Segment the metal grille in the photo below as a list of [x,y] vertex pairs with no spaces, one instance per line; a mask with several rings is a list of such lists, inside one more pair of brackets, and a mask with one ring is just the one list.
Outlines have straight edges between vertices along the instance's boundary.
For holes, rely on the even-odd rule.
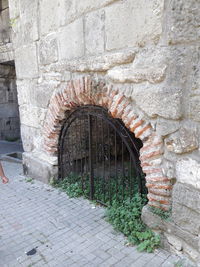
[[137,192],[144,193],[146,192],[144,175],[141,169],[139,159],[139,150],[142,145],[141,141],[135,138],[133,134],[126,128],[121,120],[112,118],[104,108],[96,106],[84,106],[76,109],[68,116],[64,122],[59,139],[59,179],[67,178],[70,184],[79,183],[82,191],[91,199],[95,200],[105,205],[107,205],[117,198],[118,200],[122,200],[126,197],[131,197]]

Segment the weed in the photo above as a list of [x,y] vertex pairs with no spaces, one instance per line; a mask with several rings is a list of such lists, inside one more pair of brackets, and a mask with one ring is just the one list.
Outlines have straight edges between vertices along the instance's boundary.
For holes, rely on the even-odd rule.
[[169,211],[165,211],[157,208],[155,207],[149,207],[150,211],[155,214],[159,216],[160,218],[161,216],[161,219],[165,220],[169,220],[171,216],[171,208]]
[[[113,225],[114,229],[123,233],[127,237],[129,244],[137,245],[138,250],[141,251],[153,252],[155,248],[159,247],[160,241],[160,236],[151,231],[141,220],[141,214],[143,206],[147,203],[146,195],[142,195],[137,193],[137,184],[135,187],[134,196],[130,198],[130,194],[124,192],[123,187],[118,186],[116,191],[116,186],[111,180],[109,183],[109,187],[112,191],[112,203],[107,195],[101,190],[102,186],[100,179],[95,178],[95,192],[98,199],[103,199],[107,206],[106,216],[106,220]],[[84,188],[80,176],[69,175],[68,177],[62,180],[58,181],[51,181],[51,185],[55,187],[60,188],[67,193],[69,197],[81,197],[79,196],[89,197],[90,187],[89,179],[85,179]]]
[[5,140],[9,142],[15,142],[19,140],[19,138],[17,137],[5,137]]
[[174,267],[183,267],[183,262],[181,260],[179,261],[175,263],[174,262]]
[[28,183],[32,183],[33,185],[34,181],[32,178],[26,178],[25,182],[26,181]]

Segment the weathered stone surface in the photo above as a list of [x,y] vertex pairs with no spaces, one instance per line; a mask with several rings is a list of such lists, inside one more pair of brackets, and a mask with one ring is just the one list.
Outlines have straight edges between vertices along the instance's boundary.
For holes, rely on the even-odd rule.
[[17,82],[18,98],[18,102],[21,107],[25,104],[26,104],[41,108],[47,108],[49,101],[50,98],[57,85],[55,82],[51,81],[43,81],[42,83],[38,83],[37,79],[32,79],[34,80],[22,80]]
[[102,53],[104,50],[104,11],[100,10],[100,11],[93,12],[86,15],[85,20],[85,38],[86,54],[95,54]]
[[[46,0],[41,0],[40,3],[40,31],[42,35],[45,35],[57,29],[60,25],[64,24],[65,18],[66,20],[65,13],[65,0],[56,0],[52,1]],[[71,35],[70,38],[68,39],[71,39]]]
[[198,189],[200,189],[200,162],[191,158],[187,157],[188,158],[180,159],[178,160],[176,164],[176,170],[177,180],[182,183],[189,184],[193,186]]
[[151,67],[142,69],[135,69],[131,67],[126,68],[122,67],[115,68],[108,71],[108,76],[113,82],[122,83],[128,82],[131,83],[140,83],[148,81],[150,83],[158,83],[163,81],[165,77],[165,74],[166,66],[158,68]]
[[186,252],[190,257],[193,261],[197,262],[198,265],[196,266],[200,266],[199,264],[200,262],[200,254],[198,248],[195,249],[191,246],[187,244],[184,244],[184,252]]
[[177,132],[172,134],[168,137],[165,140],[165,144],[168,150],[175,153],[180,154],[189,152],[194,150],[198,148],[198,136],[197,129],[193,128],[189,128],[189,125],[187,128],[183,127],[180,128]]
[[1,8],[2,10],[8,8],[8,0],[2,0],[1,3]]
[[[49,183],[50,178],[53,178],[57,172],[57,167],[52,165],[45,161],[40,159],[38,159],[38,155],[35,155],[31,153],[23,153],[23,164],[24,174],[28,176],[36,179],[41,181],[45,183]],[[38,169],[40,170],[38,173]]]
[[175,121],[167,120],[162,118],[158,118],[156,124],[156,132],[162,136],[165,136],[172,133],[176,131],[180,128],[180,123],[179,121]]
[[[34,41],[38,40],[39,36],[38,29],[39,28],[38,21],[38,16],[39,12],[38,1],[26,0],[20,0],[20,19],[24,22],[20,24],[20,32],[18,38],[22,40],[18,41],[23,45],[31,42]],[[15,21],[12,22],[15,23]]]
[[13,0],[9,1],[9,12],[10,18],[11,20],[19,16],[20,12],[20,6],[19,8],[20,4],[20,1],[18,0]]
[[83,1],[75,0],[69,0],[64,2],[66,2],[65,10],[66,10],[65,18],[65,22],[63,23],[67,24],[82,16],[84,14],[89,12],[100,8],[115,2],[117,2],[120,0],[97,0],[93,1],[89,0],[81,0]]
[[[177,182],[173,187],[172,195],[173,201],[174,201],[191,209],[198,213],[200,213],[200,191],[196,189],[192,186],[187,184],[183,184],[179,182]],[[188,179],[187,183],[188,183],[190,179]]]
[[36,149],[36,146],[35,137],[39,136],[40,130],[36,128],[27,126],[28,125],[21,124],[21,138],[23,143],[23,147],[24,151],[28,152],[32,151]]
[[37,86],[31,91],[31,95],[30,95],[32,100],[32,104],[38,107],[43,108],[47,108],[49,103],[49,100],[52,94],[55,89],[56,88],[55,83],[51,82],[43,82],[45,83],[37,84]]
[[191,97],[190,96],[189,103],[189,107],[188,114],[189,118],[193,119],[195,121],[200,122],[200,95],[195,96]]
[[158,42],[159,39],[162,32],[162,12],[164,1],[159,1],[155,0],[147,2],[143,0],[131,1],[133,0],[129,0],[125,2],[121,1],[120,2],[110,6],[105,9],[106,15],[105,27],[106,31],[106,49],[109,50],[116,49],[138,45],[144,45],[150,42]]
[[6,44],[0,45],[0,63],[6,62],[14,60],[14,53],[12,45],[12,43],[8,43]]
[[9,14],[9,10],[8,8],[6,9],[1,11],[0,14],[0,43],[9,43],[10,41],[10,31]]
[[182,249],[182,244],[181,240],[176,237],[176,236],[168,234],[169,233],[165,233],[165,235],[168,241],[176,250],[181,251]]
[[168,13],[166,21],[168,40],[167,40],[169,44],[174,44],[186,42],[190,42],[199,40],[200,36],[200,21],[199,14],[200,6],[200,2],[195,0],[186,1],[182,0],[179,1],[175,0],[171,0],[168,5],[168,9],[167,11]]
[[81,57],[84,55],[84,44],[83,25],[83,19],[81,18],[66,26],[60,31],[58,35],[58,39],[60,55],[60,59],[71,59]]
[[58,48],[56,36],[53,32],[53,34],[49,34],[49,35],[42,39],[41,40],[39,44],[39,50],[40,64],[45,65],[55,62],[58,60]]
[[158,116],[169,119],[178,119],[180,118],[182,114],[181,107],[181,101],[182,93],[181,89],[164,87],[164,88],[146,84],[142,84],[142,85],[133,87],[132,95],[132,99],[136,101],[136,103],[148,116],[152,117],[156,117]]
[[127,50],[122,52],[108,53],[102,55],[89,57],[87,58],[80,59],[68,61],[64,61],[64,60],[51,66],[50,65],[49,71],[53,71],[62,72],[65,70],[81,72],[88,72],[86,71],[93,72],[99,72],[106,71],[111,68],[117,65],[123,64],[130,63],[134,60],[135,56],[135,51]]
[[195,211],[174,201],[172,207],[172,219],[176,225],[177,225],[184,230],[189,232],[194,235],[196,235],[198,236],[200,229],[200,213],[198,213]]
[[18,79],[29,78],[34,78],[38,77],[38,70],[37,53],[36,46],[35,44],[31,44],[23,47],[21,47],[15,50],[15,52],[16,70]]
[[[164,226],[161,218],[157,215],[156,215],[150,211],[150,209],[147,204],[146,206],[143,207],[142,212],[142,213],[141,217],[143,222],[150,228],[154,230],[161,231],[159,230],[164,230]],[[162,226],[163,224],[163,228]]]
[[29,105],[22,105],[20,106],[19,107],[20,115],[20,119],[21,123],[27,126],[38,128],[40,128],[43,124],[46,113],[46,109],[41,108]]

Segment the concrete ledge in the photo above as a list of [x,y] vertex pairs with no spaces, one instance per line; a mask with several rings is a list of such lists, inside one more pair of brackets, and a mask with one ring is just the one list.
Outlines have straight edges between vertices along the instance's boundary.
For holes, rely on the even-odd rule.
[[24,154],[23,152],[23,169],[24,175],[29,176],[40,181],[48,184],[51,178],[56,177],[58,172],[58,170],[57,166],[49,163],[44,160],[43,161],[35,154],[30,152],[30,153],[25,152]]

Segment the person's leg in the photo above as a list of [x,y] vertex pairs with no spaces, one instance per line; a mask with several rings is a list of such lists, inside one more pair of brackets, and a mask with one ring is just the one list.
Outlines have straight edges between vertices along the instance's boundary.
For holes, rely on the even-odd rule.
[[1,162],[0,163],[0,176],[2,180],[3,183],[5,184],[9,182],[9,179],[5,176]]

